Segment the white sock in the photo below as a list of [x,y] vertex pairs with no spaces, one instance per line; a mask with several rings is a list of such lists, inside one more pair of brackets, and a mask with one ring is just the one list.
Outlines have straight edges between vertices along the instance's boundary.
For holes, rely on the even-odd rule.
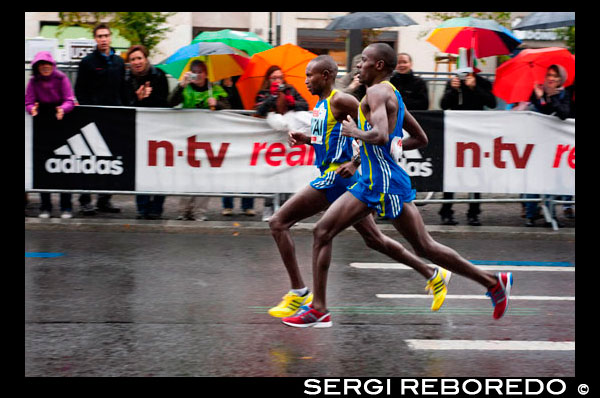
[[306,287],[299,289],[291,289],[290,292],[291,292],[298,295],[299,296],[303,296],[307,294],[308,292],[308,288]]
[[433,276],[428,280],[430,281],[434,280],[438,273],[438,268],[435,268],[435,270]]

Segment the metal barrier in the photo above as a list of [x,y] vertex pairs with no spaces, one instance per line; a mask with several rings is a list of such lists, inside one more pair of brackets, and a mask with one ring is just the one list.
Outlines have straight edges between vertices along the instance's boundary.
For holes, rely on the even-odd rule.
[[[56,193],[134,195],[193,196],[218,197],[233,197],[272,198],[275,211],[280,207],[280,198],[278,193],[246,194],[234,193],[168,192],[133,191],[110,191],[88,190],[64,190],[42,189],[29,189],[24,192],[51,193]],[[558,204],[575,204],[575,201],[567,201],[551,199],[537,198],[530,199],[520,198],[458,199],[430,199],[434,196],[432,192],[428,192],[425,199],[417,199],[412,202],[418,205],[453,203],[520,203],[535,202],[542,203],[541,207],[546,221],[552,224],[554,231],[559,229],[556,220],[551,216],[554,212],[554,206]],[[427,82],[437,83],[441,82],[445,85],[448,80],[455,73],[449,72],[414,72],[414,74],[422,77]],[[76,78],[79,62],[69,62],[67,63],[57,63],[57,68],[66,73],[73,84]],[[220,112],[230,112],[248,115],[252,115],[256,113],[254,110],[245,110],[227,109]],[[435,99],[435,87],[429,84],[428,88],[430,95]],[[495,74],[489,74],[482,73],[479,75],[489,78],[492,82]],[[430,109],[436,109],[434,101],[430,101]],[[26,62],[26,74],[31,70],[27,68],[30,62]],[[434,77],[426,77],[433,74]],[[441,75],[445,77],[435,77]],[[28,80],[26,75],[26,84]]]

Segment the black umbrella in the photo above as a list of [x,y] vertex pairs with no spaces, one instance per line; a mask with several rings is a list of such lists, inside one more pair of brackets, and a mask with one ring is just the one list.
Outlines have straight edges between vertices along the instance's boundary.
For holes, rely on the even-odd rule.
[[417,23],[405,14],[390,12],[357,12],[335,18],[325,29],[330,30],[357,29],[365,29],[396,26],[403,26],[416,25]]
[[575,12],[535,12],[526,16],[518,25],[513,28],[515,30],[523,30],[546,29],[560,27],[575,26]]

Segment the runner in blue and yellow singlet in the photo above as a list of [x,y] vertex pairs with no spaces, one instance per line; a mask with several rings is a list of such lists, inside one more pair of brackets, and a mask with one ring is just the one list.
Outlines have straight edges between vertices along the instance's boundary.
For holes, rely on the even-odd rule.
[[[333,238],[345,229],[371,217],[374,209],[391,220],[392,224],[408,241],[419,256],[427,258],[440,267],[433,270],[394,240],[388,238],[381,246],[368,242],[369,246],[413,268],[428,280],[426,288],[434,294],[431,310],[437,311],[444,302],[450,273],[441,266],[477,282],[487,288],[494,307],[493,318],[498,320],[506,311],[512,283],[512,273],[499,273],[495,275],[481,270],[459,255],[456,251],[433,240],[426,229],[420,214],[412,201],[416,193],[411,188],[410,179],[391,154],[393,146],[402,138],[402,126],[411,136],[402,140],[402,147],[407,151],[428,145],[428,138],[417,121],[405,109],[401,96],[388,81],[396,63],[396,55],[392,47],[384,43],[374,43],[364,48],[359,65],[359,81],[367,86],[366,94],[359,106],[359,127],[350,116],[342,124],[341,135],[358,139],[362,142],[361,155],[362,174],[358,182],[332,204],[318,222],[314,230],[313,259],[314,296],[311,305],[294,316],[284,318],[283,322],[287,325],[298,327],[321,327],[322,321],[331,324],[331,318],[326,303],[327,274],[330,265]],[[392,251],[384,249],[390,245],[396,248]]]
[[[277,245],[291,282],[291,290],[285,295],[279,305],[270,309],[269,314],[275,317],[285,318],[297,312],[300,307],[310,304],[313,296],[306,286],[300,273],[295,254],[295,245],[290,233],[290,228],[299,221],[314,215],[326,209],[347,191],[347,187],[355,183],[358,179],[354,176],[358,163],[352,157],[351,138],[341,136],[342,122],[348,117],[357,118],[358,101],[351,95],[333,89],[338,66],[330,56],[322,55],[310,61],[306,68],[306,85],[311,93],[319,96],[319,101],[314,109],[310,136],[298,132],[290,131],[288,141],[291,146],[302,144],[312,145],[315,151],[315,165],[320,169],[320,176],[290,198],[269,220],[271,231]],[[357,221],[354,227],[361,235],[370,247],[380,251],[403,263],[412,263],[421,261],[394,241],[382,234],[376,225],[373,216],[369,215]],[[318,327],[332,326],[326,316],[318,321]]]
[[[398,102],[397,118],[393,129],[385,145],[376,145],[362,142],[360,146],[360,154],[362,161],[362,175],[358,182],[351,187],[350,192],[360,200],[364,202],[370,207],[377,210],[380,216],[392,219],[399,216],[404,202],[410,202],[415,199],[416,191],[411,186],[410,177],[394,158],[392,154],[392,146],[403,138],[402,126],[403,126],[405,110],[401,95],[397,89],[388,81],[384,81],[380,84],[388,84],[393,90]],[[372,127],[366,119],[361,106],[359,105],[358,128],[363,131],[370,131]]]
[[317,190],[326,190],[327,200],[331,203],[345,192],[348,185],[355,183],[357,179],[356,173],[350,176],[346,179],[336,172],[341,165],[352,160],[353,151],[352,149],[351,138],[340,135],[342,125],[340,121],[336,120],[331,104],[331,100],[338,91],[333,89],[328,97],[320,100],[316,105],[313,111],[311,122],[311,134],[310,141],[315,153],[315,165],[319,168],[321,175],[309,184]]

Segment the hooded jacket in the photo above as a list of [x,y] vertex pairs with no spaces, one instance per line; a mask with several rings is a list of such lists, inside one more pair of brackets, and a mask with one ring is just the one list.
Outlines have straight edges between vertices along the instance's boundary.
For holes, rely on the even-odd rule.
[[[67,113],[73,110],[75,104],[75,100],[71,84],[67,76],[62,72],[56,69],[56,63],[49,51],[42,51],[37,53],[32,61],[32,75],[26,87],[25,100],[26,110],[29,114],[37,101],[41,107],[46,106],[50,106],[54,107],[59,106]],[[40,74],[38,69],[40,61],[50,62],[53,66],[53,71],[51,75],[46,77]]]
[[556,64],[561,81],[559,88],[559,93],[551,96],[547,95],[545,91],[542,98],[538,99],[534,92],[531,94],[530,101],[533,106],[535,111],[549,115],[554,115],[563,120],[570,116],[570,106],[571,98],[568,91],[565,90],[563,85],[567,78],[567,72],[565,68],[560,65]]

